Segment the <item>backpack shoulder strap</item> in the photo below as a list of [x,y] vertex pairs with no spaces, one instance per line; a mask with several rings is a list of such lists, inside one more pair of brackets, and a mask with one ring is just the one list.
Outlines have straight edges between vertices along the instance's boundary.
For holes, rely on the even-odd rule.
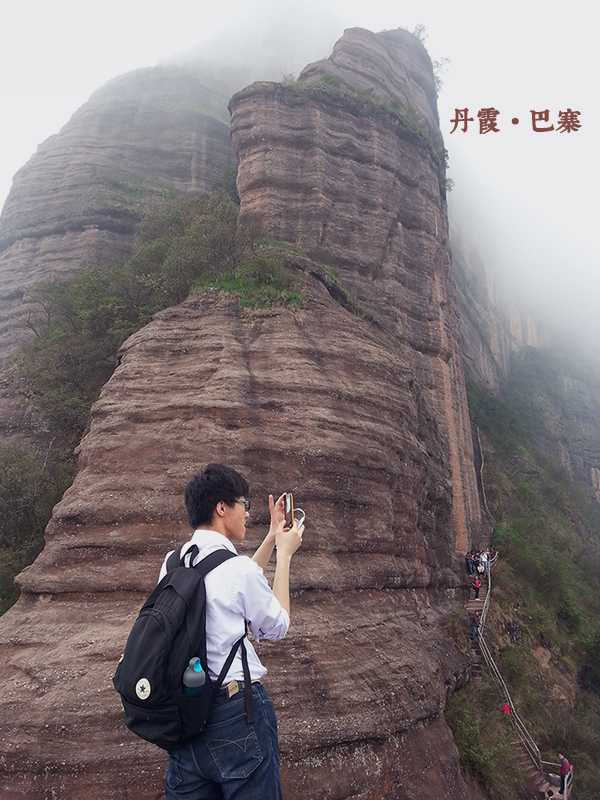
[[166,563],[167,574],[180,565],[181,553],[183,546],[182,544],[180,547],[175,549],[170,555]]
[[[202,559],[194,568],[198,571],[205,577],[210,571],[218,566],[225,561],[237,555],[225,548],[220,548]],[[166,567],[168,573],[181,565],[181,553],[184,545],[182,545],[173,551],[167,560]],[[197,545],[192,545],[187,552],[186,555],[190,554],[190,559],[189,563],[192,564],[199,551]]]

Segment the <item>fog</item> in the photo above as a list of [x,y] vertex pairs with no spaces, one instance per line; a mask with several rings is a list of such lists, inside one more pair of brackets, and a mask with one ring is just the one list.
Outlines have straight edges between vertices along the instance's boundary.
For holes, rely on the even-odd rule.
[[[12,177],[45,138],[57,131],[96,88],[113,76],[141,66],[181,61],[201,62],[226,79],[240,69],[247,82],[256,79],[280,79],[284,74],[297,73],[308,62],[326,56],[345,27],[359,26],[374,30],[425,25],[427,49],[433,59],[448,58],[439,99],[440,126],[450,157],[450,176],[455,184],[448,201],[453,225],[477,252],[498,284],[507,287],[512,299],[544,321],[595,348],[600,340],[600,268],[594,222],[600,167],[591,142],[598,139],[599,100],[593,51],[593,7],[577,1],[564,5],[536,2],[474,3],[392,2],[330,2],[325,9],[318,3],[269,2],[202,4],[174,0],[168,5],[149,2],[74,4],[57,0],[52,4],[22,3],[3,13],[0,55],[0,100],[3,112],[0,157],[0,206],[5,200]],[[532,131],[530,110],[547,110],[556,129],[559,111],[580,110],[581,129],[570,133]],[[497,108],[499,133],[479,134],[477,111],[488,106]],[[455,108],[466,108],[474,119],[467,132],[450,133]],[[520,125],[511,125],[511,117],[519,117]]]

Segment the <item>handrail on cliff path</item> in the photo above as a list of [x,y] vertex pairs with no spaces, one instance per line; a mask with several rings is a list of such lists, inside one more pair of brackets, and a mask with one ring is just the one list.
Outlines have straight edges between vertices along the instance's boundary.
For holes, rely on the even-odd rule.
[[[488,559],[486,566],[486,573],[488,585],[485,599],[480,618],[478,629],[478,636],[479,648],[484,660],[496,682],[499,686],[511,711],[510,719],[525,750],[535,767],[542,775],[546,775],[552,770],[560,769],[560,764],[542,760],[540,749],[516,709],[507,685],[492,655],[484,636],[484,631],[491,600],[492,585],[491,574],[492,568],[498,560],[497,552],[492,559]],[[478,426],[476,430],[481,460],[480,473],[480,479],[485,511],[495,527],[495,520],[488,507],[483,474],[485,459]],[[564,800],[570,795],[570,791],[573,781],[573,774],[571,771],[567,777]]]
[[488,586],[480,620],[478,639],[481,653],[489,669],[500,688],[511,710],[511,720],[524,747],[536,768],[542,771],[542,762],[540,750],[517,711],[506,683],[492,655],[484,636],[485,623],[491,600],[492,582],[491,576],[492,566],[496,563],[498,558],[497,553],[494,558],[488,561],[486,571]]

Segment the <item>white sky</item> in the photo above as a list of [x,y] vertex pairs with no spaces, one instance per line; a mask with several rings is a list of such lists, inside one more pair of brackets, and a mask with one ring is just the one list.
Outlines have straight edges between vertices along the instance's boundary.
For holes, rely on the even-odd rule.
[[[170,59],[194,48],[221,64],[269,62],[261,77],[277,80],[286,72],[297,72],[307,62],[326,56],[345,27],[361,26],[376,31],[385,28],[427,26],[426,45],[432,58],[450,58],[439,103],[441,128],[450,156],[450,176],[456,181],[449,205],[480,249],[485,262],[500,276],[517,276],[522,295],[549,315],[584,327],[587,337],[600,337],[600,262],[595,227],[600,187],[600,159],[591,141],[599,142],[598,66],[594,58],[597,36],[592,3],[574,0],[568,4],[545,2],[386,2],[290,2],[286,0],[204,3],[125,0],[96,3],[55,0],[51,3],[3,0],[0,31],[0,99],[2,114],[0,158],[0,207],[6,198],[12,177],[45,138],[56,132],[99,85],[117,74]],[[450,134],[450,118],[455,107],[469,107],[473,117],[479,108],[494,105],[500,112],[500,133],[480,135],[475,125],[467,134]],[[569,134],[531,132],[529,109],[550,109],[551,122],[567,107],[581,111],[582,130]],[[520,117],[520,126],[510,125],[511,116]]]

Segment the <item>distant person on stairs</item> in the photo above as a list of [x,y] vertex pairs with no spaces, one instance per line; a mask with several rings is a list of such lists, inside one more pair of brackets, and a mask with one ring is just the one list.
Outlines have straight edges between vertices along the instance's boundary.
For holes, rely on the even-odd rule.
[[469,633],[469,637],[473,642],[477,639],[479,632],[479,614],[474,614],[470,618]]
[[560,787],[560,793],[563,797],[565,793],[567,779],[573,768],[572,765],[562,753],[559,753],[560,767],[560,778],[561,782]]
[[475,600],[479,600],[479,594],[482,583],[480,578],[477,575],[473,580],[471,585],[474,591],[475,596],[474,598]]

